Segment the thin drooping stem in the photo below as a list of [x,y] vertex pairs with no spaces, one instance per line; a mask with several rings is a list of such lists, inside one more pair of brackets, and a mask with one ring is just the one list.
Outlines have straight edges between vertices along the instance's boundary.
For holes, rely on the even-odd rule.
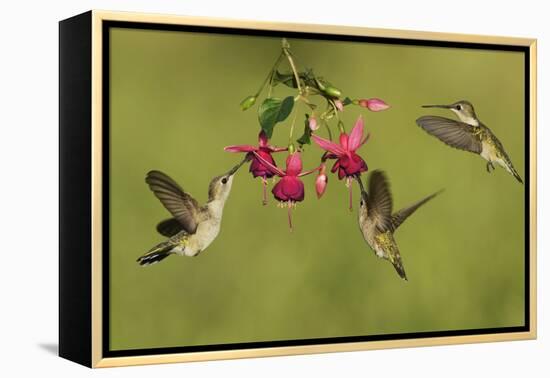
[[295,108],[290,130],[289,137],[289,144],[292,143],[293,134],[294,130],[295,123],[297,116],[298,112]]
[[328,122],[324,121],[326,122],[323,122],[326,127],[328,133],[329,139],[330,140],[332,141],[333,140],[332,133],[328,124]]
[[262,83],[255,96],[258,97],[269,81],[270,84],[270,89],[273,76],[277,68],[285,54],[281,53],[277,59],[271,70]]
[[292,56],[288,48],[283,47],[283,51],[290,65],[294,75],[297,84],[297,88],[300,94],[303,94],[302,87],[301,87],[299,75]]

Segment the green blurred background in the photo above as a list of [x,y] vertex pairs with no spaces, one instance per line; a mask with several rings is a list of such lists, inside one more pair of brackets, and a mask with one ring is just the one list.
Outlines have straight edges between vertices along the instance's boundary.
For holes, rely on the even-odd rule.
[[[208,180],[232,167],[242,156],[222,151],[227,144],[257,144],[257,106],[243,113],[238,104],[247,95],[254,94],[280,52],[280,38],[237,36],[113,28],[111,34],[110,319],[110,346],[112,350],[464,329],[515,326],[524,324],[524,187],[501,168],[488,175],[481,157],[449,148],[417,127],[414,119],[428,113],[451,116],[443,110],[423,109],[419,105],[469,99],[476,107],[477,114],[500,138],[522,178],[524,174],[524,62],[522,53],[478,50],[289,39],[300,70],[310,66],[352,98],[381,97],[393,107],[377,114],[349,105],[342,115],[348,131],[359,114],[363,112],[372,139],[359,151],[371,169],[384,169],[391,180],[396,210],[444,187],[445,192],[413,215],[396,234],[410,282],[401,281],[389,262],[377,259],[363,240],[357,225],[358,192],[355,186],[354,213],[347,209],[347,188],[331,174],[326,195],[318,201],[314,191],[315,175],[305,177],[306,198],[294,212],[294,233],[289,232],[285,210],[279,209],[270,195],[268,206],[261,206],[261,184],[243,169],[235,177],[232,193],[225,208],[222,231],[213,244],[197,258],[171,257],[157,265],[141,268],[134,260],[164,238],[155,232],[156,223],[169,215],[143,182],[146,172],[154,168],[168,173],[201,202],[207,199]],[[305,168],[316,167],[321,150],[309,145],[303,155]],[[286,145],[290,119],[276,127],[273,144]],[[288,88],[276,87],[275,96],[291,95]],[[297,130],[301,132],[304,108],[300,106]],[[284,165],[284,153],[276,156],[279,165]]]

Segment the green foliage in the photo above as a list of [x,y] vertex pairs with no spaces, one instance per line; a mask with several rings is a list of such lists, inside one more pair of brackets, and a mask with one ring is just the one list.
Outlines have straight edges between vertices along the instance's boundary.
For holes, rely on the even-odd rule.
[[275,71],[272,80],[272,86],[274,87],[281,83],[291,88],[297,89],[297,86],[295,78],[295,77],[293,73],[280,73],[279,71]]
[[303,135],[298,139],[297,138],[297,143],[298,143],[302,146],[305,144],[311,144],[311,136],[312,132],[309,126],[309,115],[305,113],[305,122]]
[[269,139],[272,137],[274,127],[277,123],[285,120],[290,114],[294,105],[294,100],[293,96],[289,96],[283,99],[275,98],[266,98],[258,110],[258,116],[261,127]]

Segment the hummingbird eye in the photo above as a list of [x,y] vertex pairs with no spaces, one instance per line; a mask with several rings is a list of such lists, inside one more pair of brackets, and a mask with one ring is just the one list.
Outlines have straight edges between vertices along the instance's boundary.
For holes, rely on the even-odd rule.
[[227,182],[227,178],[225,177],[221,180],[222,182],[222,184],[226,184]]
[[462,109],[461,105],[456,105],[456,109],[460,111]]

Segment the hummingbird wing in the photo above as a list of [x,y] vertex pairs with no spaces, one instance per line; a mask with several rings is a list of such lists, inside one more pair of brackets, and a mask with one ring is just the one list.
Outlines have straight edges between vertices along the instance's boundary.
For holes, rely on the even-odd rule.
[[183,230],[191,234],[195,233],[199,221],[200,207],[197,201],[190,195],[183,190],[175,181],[165,174],[159,171],[150,171],[146,177],[146,182],[155,195],[181,225]]
[[389,187],[389,183],[385,174],[379,170],[374,170],[370,176],[367,200],[368,216],[372,218],[378,229],[382,232],[389,230],[391,230],[392,220],[392,211],[393,205],[391,193]]
[[434,136],[446,144],[454,148],[480,154],[482,150],[482,146],[481,142],[476,136],[476,127],[454,120],[443,117],[435,116],[424,116],[417,119],[416,123],[429,134]]
[[162,235],[167,237],[171,237],[177,234],[182,231],[183,231],[183,225],[175,218],[168,218],[158,223],[156,227],[157,231],[158,232]]
[[392,232],[393,232],[411,215],[420,207],[429,201],[443,191],[441,190],[426,197],[418,201],[412,205],[408,207],[402,209],[393,214],[391,218]]

